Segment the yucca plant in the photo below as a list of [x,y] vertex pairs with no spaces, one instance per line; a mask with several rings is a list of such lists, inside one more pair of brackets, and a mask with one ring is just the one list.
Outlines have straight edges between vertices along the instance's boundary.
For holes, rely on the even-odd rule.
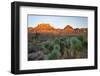
[[54,43],[52,52],[48,54],[48,59],[59,59],[60,57],[60,45],[59,44],[55,44]]
[[80,57],[80,53],[82,52],[82,42],[76,37],[72,37],[71,40],[71,56],[74,57]]

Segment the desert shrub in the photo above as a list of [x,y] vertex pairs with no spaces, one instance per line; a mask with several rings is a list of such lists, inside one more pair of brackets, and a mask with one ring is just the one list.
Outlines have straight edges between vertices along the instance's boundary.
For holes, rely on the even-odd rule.
[[60,48],[59,44],[55,44],[54,43],[52,52],[48,54],[48,59],[58,59],[60,56]]
[[84,39],[84,38],[85,37],[81,35],[77,37],[82,43]]
[[64,46],[68,49],[70,49],[71,44],[70,43],[70,37],[66,37],[65,42],[66,45]]
[[[57,59],[63,59],[76,58],[80,58],[81,56],[82,51],[83,53],[83,48],[86,52],[87,48],[87,44],[88,46],[87,39],[87,38],[81,35],[79,36],[71,36],[57,37],[51,40],[48,40],[44,42],[44,41],[39,42],[39,40],[33,39],[33,43],[32,41],[29,45],[28,44],[29,48],[30,49],[31,46],[36,45],[37,45],[42,48],[42,52],[40,56],[44,55],[44,59],[48,60]],[[32,54],[34,50],[33,49],[36,47],[32,48],[31,49],[31,50],[29,50],[30,54],[32,51]],[[33,58],[31,53],[29,56],[30,60],[31,59]]]
[[87,49],[88,45],[87,37],[85,36],[79,36],[78,39],[81,40],[83,48],[83,49]]
[[58,39],[56,38],[53,43],[56,44],[60,44],[60,39]]
[[87,39],[84,39],[83,42],[83,46],[86,50],[88,48],[88,44]]
[[71,38],[72,43],[70,44],[72,45],[71,48],[73,49],[75,58],[80,58],[81,56],[82,51],[83,53],[83,40],[82,36],[79,40],[77,37],[72,37],[74,38]]
[[62,57],[62,59],[67,59],[69,56],[68,49],[65,47],[64,46]]
[[29,53],[28,55],[28,59],[31,60],[43,60],[44,59],[44,55],[42,51],[36,51],[38,52]]
[[47,43],[43,45],[42,46],[44,54],[48,54],[50,51],[52,47],[51,46],[49,43]]
[[78,51],[82,50],[82,42],[76,37],[72,37],[71,40],[71,48],[72,48]]

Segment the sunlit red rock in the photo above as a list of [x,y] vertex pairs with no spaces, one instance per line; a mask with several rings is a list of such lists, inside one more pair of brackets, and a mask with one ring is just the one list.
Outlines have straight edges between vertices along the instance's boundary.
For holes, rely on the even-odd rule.
[[34,27],[28,27],[28,32],[35,33],[50,33],[58,35],[69,34],[77,34],[83,32],[87,32],[87,28],[74,28],[70,25],[66,25],[64,29],[61,29],[55,28],[49,24],[41,23],[42,24],[38,24],[36,27],[32,28]]
[[68,33],[71,33],[75,30],[69,25],[68,25],[63,29]]

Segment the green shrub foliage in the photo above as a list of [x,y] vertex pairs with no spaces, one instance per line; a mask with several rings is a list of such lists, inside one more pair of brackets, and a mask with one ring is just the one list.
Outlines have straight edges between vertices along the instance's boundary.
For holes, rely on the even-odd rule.
[[[28,50],[29,48],[29,59],[33,60],[31,59],[35,60],[35,58],[33,57],[36,57],[31,55],[33,54],[34,55],[34,50],[31,50],[35,48],[36,47],[32,48],[34,44],[35,45],[37,46],[37,44],[40,48],[41,49],[37,49],[35,52],[38,51],[36,52],[41,51],[44,52],[40,54],[41,56],[39,57],[43,57],[40,59],[44,59],[45,61],[45,59],[49,60],[58,59],[66,59],[77,58],[81,58],[86,56],[83,56],[83,52],[85,54],[87,50],[88,43],[87,41],[87,37],[83,36],[79,35],[81,36],[68,36],[55,38],[51,40],[44,41],[40,41],[38,40],[37,42],[37,36],[39,35],[36,35],[35,38],[31,38],[34,40],[30,42],[28,46],[29,46]],[[38,56],[38,53],[37,54]]]

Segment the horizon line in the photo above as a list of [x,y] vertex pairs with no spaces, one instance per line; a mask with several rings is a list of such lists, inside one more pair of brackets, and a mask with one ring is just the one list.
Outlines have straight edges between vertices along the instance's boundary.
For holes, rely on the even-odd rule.
[[[65,27],[61,28],[59,28],[52,26],[53,24],[52,25],[49,23],[40,23],[34,26],[32,25],[28,25],[28,29],[30,27],[35,28],[36,27],[40,24],[48,24],[52,27],[58,29],[62,29],[69,25],[70,26],[73,28],[89,28],[87,27],[73,27],[73,26],[69,24],[65,25]],[[32,26],[33,26],[34,27],[32,27]]]

